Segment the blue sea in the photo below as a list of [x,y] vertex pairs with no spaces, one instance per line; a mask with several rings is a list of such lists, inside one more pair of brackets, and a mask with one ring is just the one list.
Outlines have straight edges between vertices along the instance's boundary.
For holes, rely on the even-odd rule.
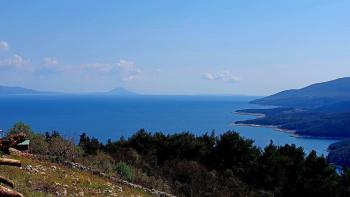
[[243,126],[237,126],[233,124],[235,121],[247,119],[255,117],[238,115],[234,113],[237,109],[256,108],[262,107],[248,103],[255,97],[233,96],[134,96],[130,97],[122,96],[90,95],[18,95],[16,96],[0,96],[0,129],[7,130],[16,122],[21,121],[31,125],[34,131],[41,132],[49,132],[54,130],[58,131],[65,136],[77,141],[81,133],[84,132],[105,142],[109,138],[113,140],[119,139],[121,136],[128,137],[141,128],[154,132],[159,131],[166,133],[175,133],[185,131],[189,131],[199,135],[205,133],[214,131],[218,135],[228,130],[234,130],[238,132],[243,136],[254,140],[257,146],[263,147],[270,143],[271,139],[276,145],[282,145],[287,143],[301,146],[308,152],[315,149],[319,154],[327,154],[327,148],[329,144],[335,142],[335,140],[325,139],[297,138],[289,135],[288,133],[280,132],[270,128],[262,128]]

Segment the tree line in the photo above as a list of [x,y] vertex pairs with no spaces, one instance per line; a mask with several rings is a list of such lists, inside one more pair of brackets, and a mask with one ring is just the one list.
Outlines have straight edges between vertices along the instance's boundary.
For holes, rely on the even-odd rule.
[[[200,135],[195,135],[189,132],[184,132],[175,134],[153,133],[141,129],[127,139],[123,138],[114,141],[110,140],[102,144],[97,138],[91,137],[84,133],[80,135],[79,143],[75,144],[61,136],[58,132],[43,134],[32,134],[33,143],[37,143],[31,151],[35,153],[54,155],[61,159],[68,159],[88,165],[101,171],[122,177],[136,183],[174,193],[179,196],[223,196],[242,196],[291,197],[298,196],[341,197],[350,196],[350,172],[346,168],[340,175],[327,161],[325,157],[317,155],[315,151],[306,154],[302,148],[292,145],[276,146],[272,142],[262,150],[256,146],[252,140],[241,137],[237,132],[228,131],[218,136],[213,133]],[[57,138],[61,139],[70,150],[66,152],[61,150],[53,152],[51,142],[57,147]],[[38,148],[39,144],[45,144],[43,148]],[[18,128],[10,130],[15,133]]]

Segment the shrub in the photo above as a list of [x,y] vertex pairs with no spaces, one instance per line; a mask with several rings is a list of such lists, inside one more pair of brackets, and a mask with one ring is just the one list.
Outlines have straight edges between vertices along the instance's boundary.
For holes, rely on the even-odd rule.
[[133,171],[131,167],[127,164],[123,162],[120,162],[116,164],[116,170],[119,175],[123,178],[127,179],[128,181],[132,181],[133,177]]
[[7,134],[9,135],[13,134],[17,134],[22,132],[26,134],[28,138],[32,138],[31,137],[33,134],[32,128],[28,125],[24,124],[26,123],[21,122],[17,122],[12,128],[10,128]]
[[149,188],[154,188],[159,190],[162,191],[170,193],[172,192],[171,188],[169,185],[162,177],[158,176],[151,176],[147,174],[140,169],[135,168],[133,171],[133,181],[134,183],[142,185]]
[[45,155],[43,154],[47,154],[49,150],[49,145],[46,140],[45,136],[40,134],[33,134],[31,138],[31,142],[30,149],[31,153]]
[[82,163],[82,164],[91,168],[95,170],[101,171],[101,172],[109,174],[113,173],[115,169],[114,162],[112,158],[112,157],[105,153],[100,151],[98,151],[96,155],[89,155],[79,158],[78,162]]
[[116,161],[122,161],[128,163],[126,164],[134,165],[138,164],[138,163],[140,160],[140,155],[134,149],[130,148],[119,148],[117,152],[111,154]]
[[79,156],[79,152],[77,151],[76,147],[72,141],[68,140],[65,139],[59,136],[57,137],[52,137],[50,140],[48,148],[49,154],[49,155],[57,157],[58,162],[59,161],[68,160],[72,160],[78,156]]

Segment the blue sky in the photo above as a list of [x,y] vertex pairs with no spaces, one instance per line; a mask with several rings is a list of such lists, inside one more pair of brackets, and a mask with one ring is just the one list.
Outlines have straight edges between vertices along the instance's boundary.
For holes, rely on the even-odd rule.
[[62,0],[58,1],[36,0],[31,1],[9,0],[0,0],[0,85],[21,86],[35,89],[74,92],[104,91],[117,87],[124,87],[137,92],[151,94],[228,94],[264,95],[291,88],[298,88],[312,83],[329,80],[350,75],[350,13],[350,1],[341,0],[249,0],[224,1],[200,0],[176,0],[114,1]]

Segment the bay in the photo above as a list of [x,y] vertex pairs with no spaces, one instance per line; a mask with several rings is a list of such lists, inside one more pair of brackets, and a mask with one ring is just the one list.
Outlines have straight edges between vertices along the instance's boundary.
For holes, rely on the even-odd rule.
[[278,145],[291,144],[295,144],[304,148],[307,153],[314,149],[320,154],[326,155],[328,145],[336,141],[331,139],[322,139],[295,137],[287,133],[278,131],[272,128],[266,128],[242,126],[233,125],[234,121],[255,118],[252,116],[244,116],[233,113],[238,109],[255,108],[261,108],[262,106],[249,104],[249,101],[257,97],[233,96],[133,96],[129,97],[125,96],[91,95],[17,95],[15,96],[0,96],[0,128],[7,131],[14,123],[21,121],[32,126],[33,130],[39,132],[49,132],[54,130],[58,131],[65,136],[77,141],[81,132],[86,132],[88,135],[96,137],[104,142],[108,139],[116,140],[122,136],[129,137],[138,130],[142,128],[154,132],[159,131],[170,134],[179,132],[188,131],[198,135],[208,132],[209,133],[213,131],[218,135],[228,130],[234,130],[240,133],[245,138],[253,139],[258,147],[263,147],[269,144],[271,140]]

